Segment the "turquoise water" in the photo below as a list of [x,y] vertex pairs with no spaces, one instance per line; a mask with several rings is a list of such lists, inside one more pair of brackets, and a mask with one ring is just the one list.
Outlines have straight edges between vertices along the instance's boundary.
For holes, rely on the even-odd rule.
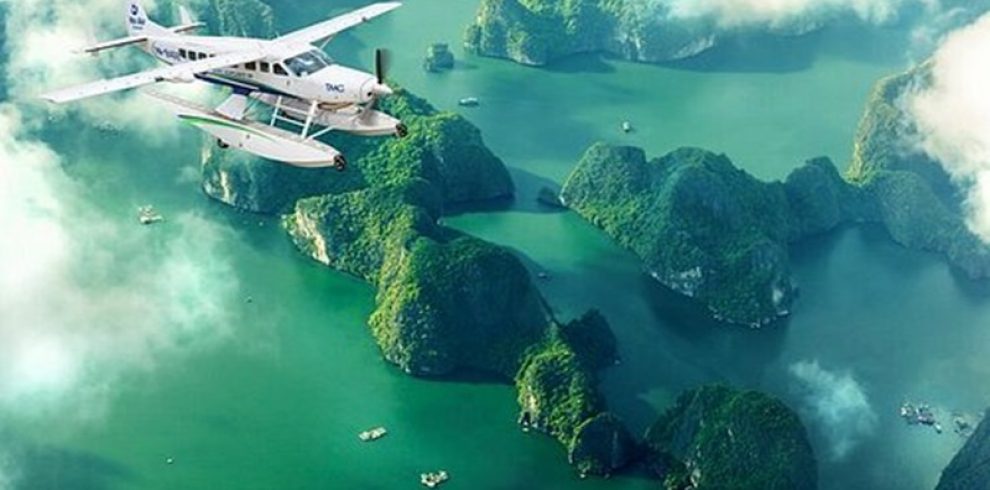
[[[794,247],[795,274],[802,291],[792,320],[758,331],[712,323],[697,306],[664,290],[643,274],[637,261],[575,215],[541,209],[533,200],[540,186],[561,182],[586,146],[596,140],[635,143],[655,155],[686,144],[723,151],[759,178],[780,178],[808,157],[825,154],[845,163],[864,100],[875,79],[904,67],[903,34],[893,29],[868,34],[847,28],[771,45],[744,43],[689,63],[667,66],[639,65],[581,56],[551,69],[526,68],[507,62],[466,56],[456,46],[477,2],[416,0],[391,15],[337,39],[329,51],[343,62],[369,66],[374,47],[391,49],[391,76],[442,108],[456,110],[459,97],[479,96],[482,106],[462,112],[481,128],[487,143],[509,164],[520,191],[516,201],[502,210],[465,212],[447,220],[451,225],[516,250],[532,269],[549,271],[552,279],[538,284],[553,306],[566,317],[596,306],[605,312],[619,338],[623,364],[604,373],[603,387],[613,408],[639,433],[682,389],[717,380],[773,392],[802,413],[819,454],[822,488],[930,489],[962,438],[903,425],[896,412],[903,399],[926,400],[944,411],[976,412],[990,404],[983,386],[990,372],[989,287],[956,278],[938,257],[902,250],[874,228],[848,228]],[[567,465],[563,450],[549,438],[521,433],[515,425],[515,396],[512,387],[466,381],[421,381],[404,375],[382,362],[364,323],[374,304],[372,287],[313,263],[296,253],[272,219],[238,213],[208,200],[182,172],[198,160],[198,135],[184,127],[179,140],[161,144],[84,129],[49,132],[45,139],[67,157],[67,172],[80,182],[82,199],[123,235],[152,241],[148,248],[113,246],[122,257],[168,259],[167,242],[186,235],[179,219],[149,229],[134,225],[133,207],[151,201],[169,217],[191,214],[221,231],[213,252],[229,265],[235,290],[224,304],[231,332],[212,342],[196,343],[115,377],[99,416],[80,421],[68,405],[58,415],[0,416],[0,432],[12,441],[15,467],[25,478],[24,488],[377,488],[416,487],[419,472],[445,468],[452,474],[449,488],[655,488],[657,484],[636,473],[608,480],[579,480]],[[429,42],[450,41],[460,64],[451,74],[427,75],[418,66]],[[275,2],[284,32],[325,14],[331,8],[300,1]],[[360,444],[355,433],[376,425],[387,425],[391,434],[375,444]],[[792,365],[818,361],[818,385],[797,380]],[[638,130],[625,136],[618,129],[628,119]],[[94,289],[110,286],[94,278]]]

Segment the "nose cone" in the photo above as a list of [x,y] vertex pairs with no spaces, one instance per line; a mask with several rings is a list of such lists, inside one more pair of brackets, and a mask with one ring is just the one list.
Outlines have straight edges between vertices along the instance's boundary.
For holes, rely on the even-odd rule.
[[392,95],[393,91],[390,87],[383,83],[378,83],[375,81],[372,86],[371,90],[375,95],[383,96]]
[[392,95],[394,93],[392,89],[383,83],[378,83],[376,78],[370,77],[362,86],[362,97],[366,102],[376,97]]

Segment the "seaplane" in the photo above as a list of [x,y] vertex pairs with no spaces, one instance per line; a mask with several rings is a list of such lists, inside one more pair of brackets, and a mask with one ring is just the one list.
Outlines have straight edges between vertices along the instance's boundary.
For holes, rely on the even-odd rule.
[[[93,54],[106,50],[135,45],[166,65],[130,75],[102,80],[46,93],[42,98],[58,105],[100,95],[166,82],[179,83],[204,82],[227,88],[231,94],[217,107],[208,107],[172,95],[150,90],[144,92],[167,104],[179,118],[214,137],[221,148],[239,149],[267,159],[299,167],[333,167],[342,171],[348,166],[344,154],[318,139],[333,130],[364,136],[407,136],[406,126],[396,118],[376,109],[377,99],[394,93],[384,81],[383,50],[375,50],[375,73],[371,74],[336,63],[321,49],[339,33],[400,7],[402,2],[376,3],[273,39],[207,36],[192,34],[205,25],[196,21],[184,7],[179,8],[180,26],[166,27],[153,22],[138,1],[125,1],[125,20],[128,36],[83,48],[81,52]],[[271,109],[254,118],[259,104]]]

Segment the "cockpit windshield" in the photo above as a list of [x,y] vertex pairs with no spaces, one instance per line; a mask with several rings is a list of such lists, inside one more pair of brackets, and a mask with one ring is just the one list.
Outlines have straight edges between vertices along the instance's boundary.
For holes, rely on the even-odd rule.
[[319,49],[314,49],[288,59],[286,59],[284,63],[293,74],[298,77],[304,77],[321,70],[333,63],[332,59]]

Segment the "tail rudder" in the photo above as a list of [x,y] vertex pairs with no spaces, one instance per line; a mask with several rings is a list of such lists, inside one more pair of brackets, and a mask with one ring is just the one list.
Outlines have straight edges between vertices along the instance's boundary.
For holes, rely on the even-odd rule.
[[125,2],[126,14],[125,23],[127,27],[128,33],[133,36],[159,34],[168,32],[169,31],[160,25],[155,23],[149,19],[146,12],[139,2],[135,0],[129,0]]

